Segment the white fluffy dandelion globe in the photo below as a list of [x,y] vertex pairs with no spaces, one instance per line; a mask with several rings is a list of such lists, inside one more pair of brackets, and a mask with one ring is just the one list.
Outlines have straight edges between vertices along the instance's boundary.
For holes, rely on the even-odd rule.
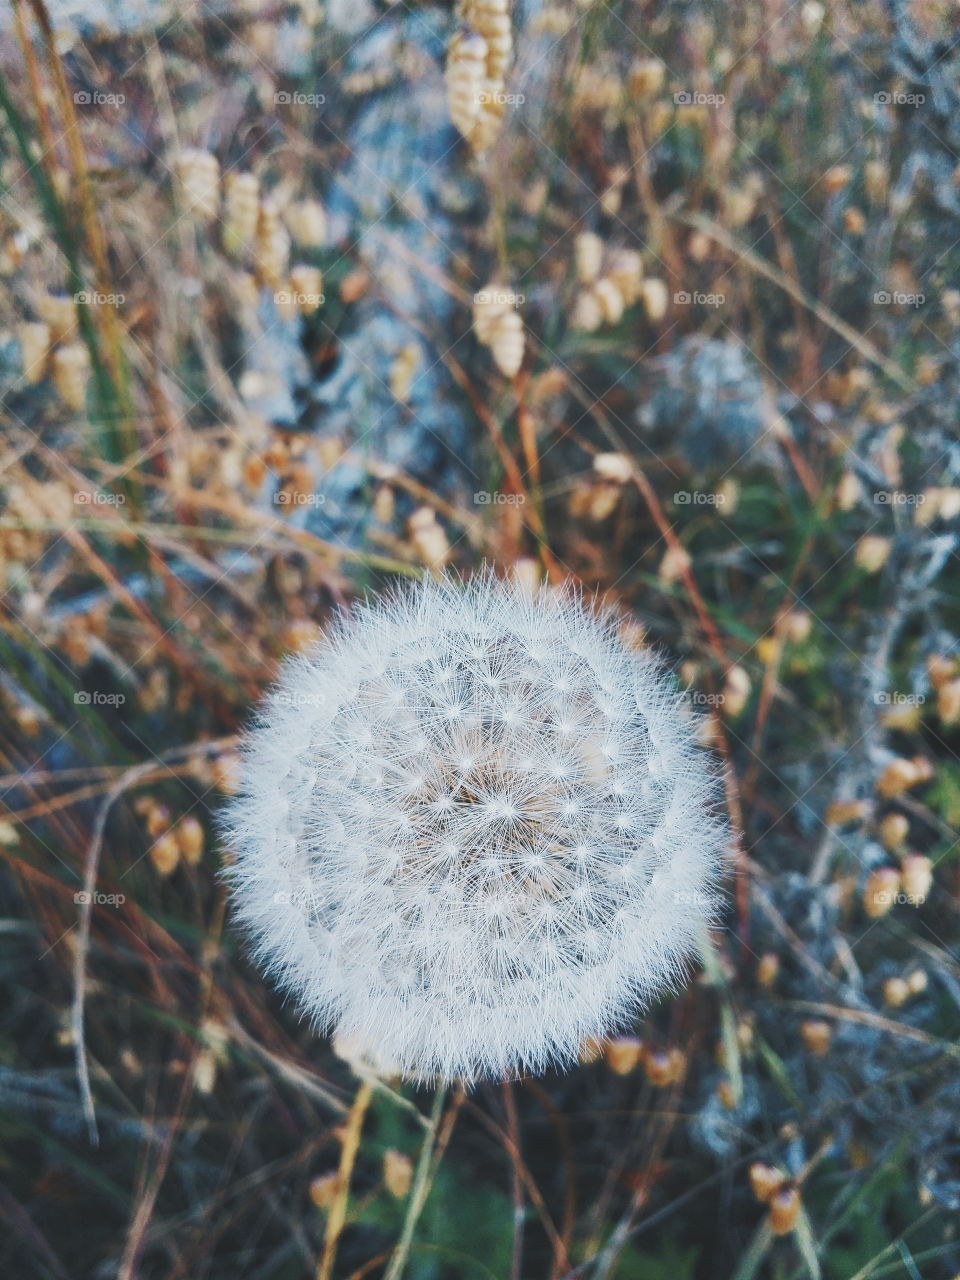
[[485,574],[467,584],[427,581],[360,609],[340,621],[315,653],[290,660],[246,743],[241,783],[226,818],[234,907],[253,939],[258,957],[316,1024],[359,1045],[365,1056],[417,1079],[503,1077],[571,1062],[585,1039],[607,1036],[680,978],[715,904],[714,885],[727,832],[717,812],[716,781],[661,664],[624,646],[612,616],[590,613],[575,594],[544,591],[532,599],[519,588]]

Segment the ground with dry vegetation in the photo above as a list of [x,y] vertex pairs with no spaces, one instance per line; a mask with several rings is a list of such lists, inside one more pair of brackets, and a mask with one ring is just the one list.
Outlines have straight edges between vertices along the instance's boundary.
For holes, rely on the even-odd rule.
[[[4,16],[0,76],[0,687],[2,772],[0,984],[0,1271],[45,1280],[406,1277],[946,1280],[960,1272],[960,1096],[958,519],[960,515],[960,64],[955,6],[933,0],[743,4],[465,0],[459,11],[427,3],[123,8],[86,28],[37,0],[18,0]],[[632,640],[666,652],[726,771],[726,799],[736,830],[726,918],[692,983],[612,1043],[585,1046],[578,1071],[444,1095],[365,1077],[288,1009],[251,966],[224,900],[214,816],[232,784],[236,735],[285,654],[309,647],[337,609],[396,578],[486,562],[530,585],[573,578],[619,608]]]

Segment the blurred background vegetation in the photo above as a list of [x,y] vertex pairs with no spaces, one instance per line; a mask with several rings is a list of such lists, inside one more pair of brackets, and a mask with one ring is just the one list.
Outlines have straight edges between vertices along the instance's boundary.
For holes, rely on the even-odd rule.
[[[427,2],[50,4],[19,0],[0,15],[0,681],[3,927],[0,931],[0,1272],[46,1280],[292,1280],[313,1275],[651,1280],[944,1278],[960,1273],[960,1098],[958,517],[960,513],[960,100],[958,8],[945,0],[843,3],[519,0],[508,11],[514,46],[489,147],[459,136],[463,64],[444,71],[459,15]],[[213,822],[232,783],[236,735],[285,654],[311,645],[337,608],[397,577],[490,562],[528,584],[573,578],[620,607],[633,641],[666,650],[726,772],[726,801],[742,838],[730,865],[728,918],[690,986],[613,1043],[585,1046],[578,1071],[434,1097],[397,1081],[367,1083],[262,982],[230,925]]]

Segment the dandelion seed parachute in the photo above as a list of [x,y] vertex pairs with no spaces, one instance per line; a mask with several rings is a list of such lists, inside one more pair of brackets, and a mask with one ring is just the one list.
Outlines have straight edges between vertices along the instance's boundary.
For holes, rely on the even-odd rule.
[[375,1060],[420,1080],[511,1076],[572,1062],[582,1042],[610,1034],[680,978],[716,903],[715,883],[727,831],[717,811],[716,782],[659,660],[625,647],[611,617],[590,613],[574,592],[528,594],[485,573],[467,583],[431,580],[379,600],[341,621],[313,655],[292,657],[247,739],[239,793],[231,800],[223,828],[236,857],[229,871],[235,912],[252,936],[258,958],[320,1028],[334,1029]]

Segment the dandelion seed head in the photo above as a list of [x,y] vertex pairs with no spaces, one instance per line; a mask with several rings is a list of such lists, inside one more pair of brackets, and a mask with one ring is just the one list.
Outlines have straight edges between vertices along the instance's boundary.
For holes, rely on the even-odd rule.
[[224,829],[236,856],[230,870],[235,911],[252,936],[260,959],[319,1027],[367,1047],[369,1056],[419,1080],[505,1077],[573,1062],[582,1042],[618,1031],[681,976],[711,909],[726,830],[717,810],[716,780],[658,660],[623,645],[611,617],[591,613],[574,593],[545,591],[532,599],[516,586],[483,574],[469,583],[426,581],[342,618],[316,653],[291,659],[246,742],[240,791],[229,803]]

